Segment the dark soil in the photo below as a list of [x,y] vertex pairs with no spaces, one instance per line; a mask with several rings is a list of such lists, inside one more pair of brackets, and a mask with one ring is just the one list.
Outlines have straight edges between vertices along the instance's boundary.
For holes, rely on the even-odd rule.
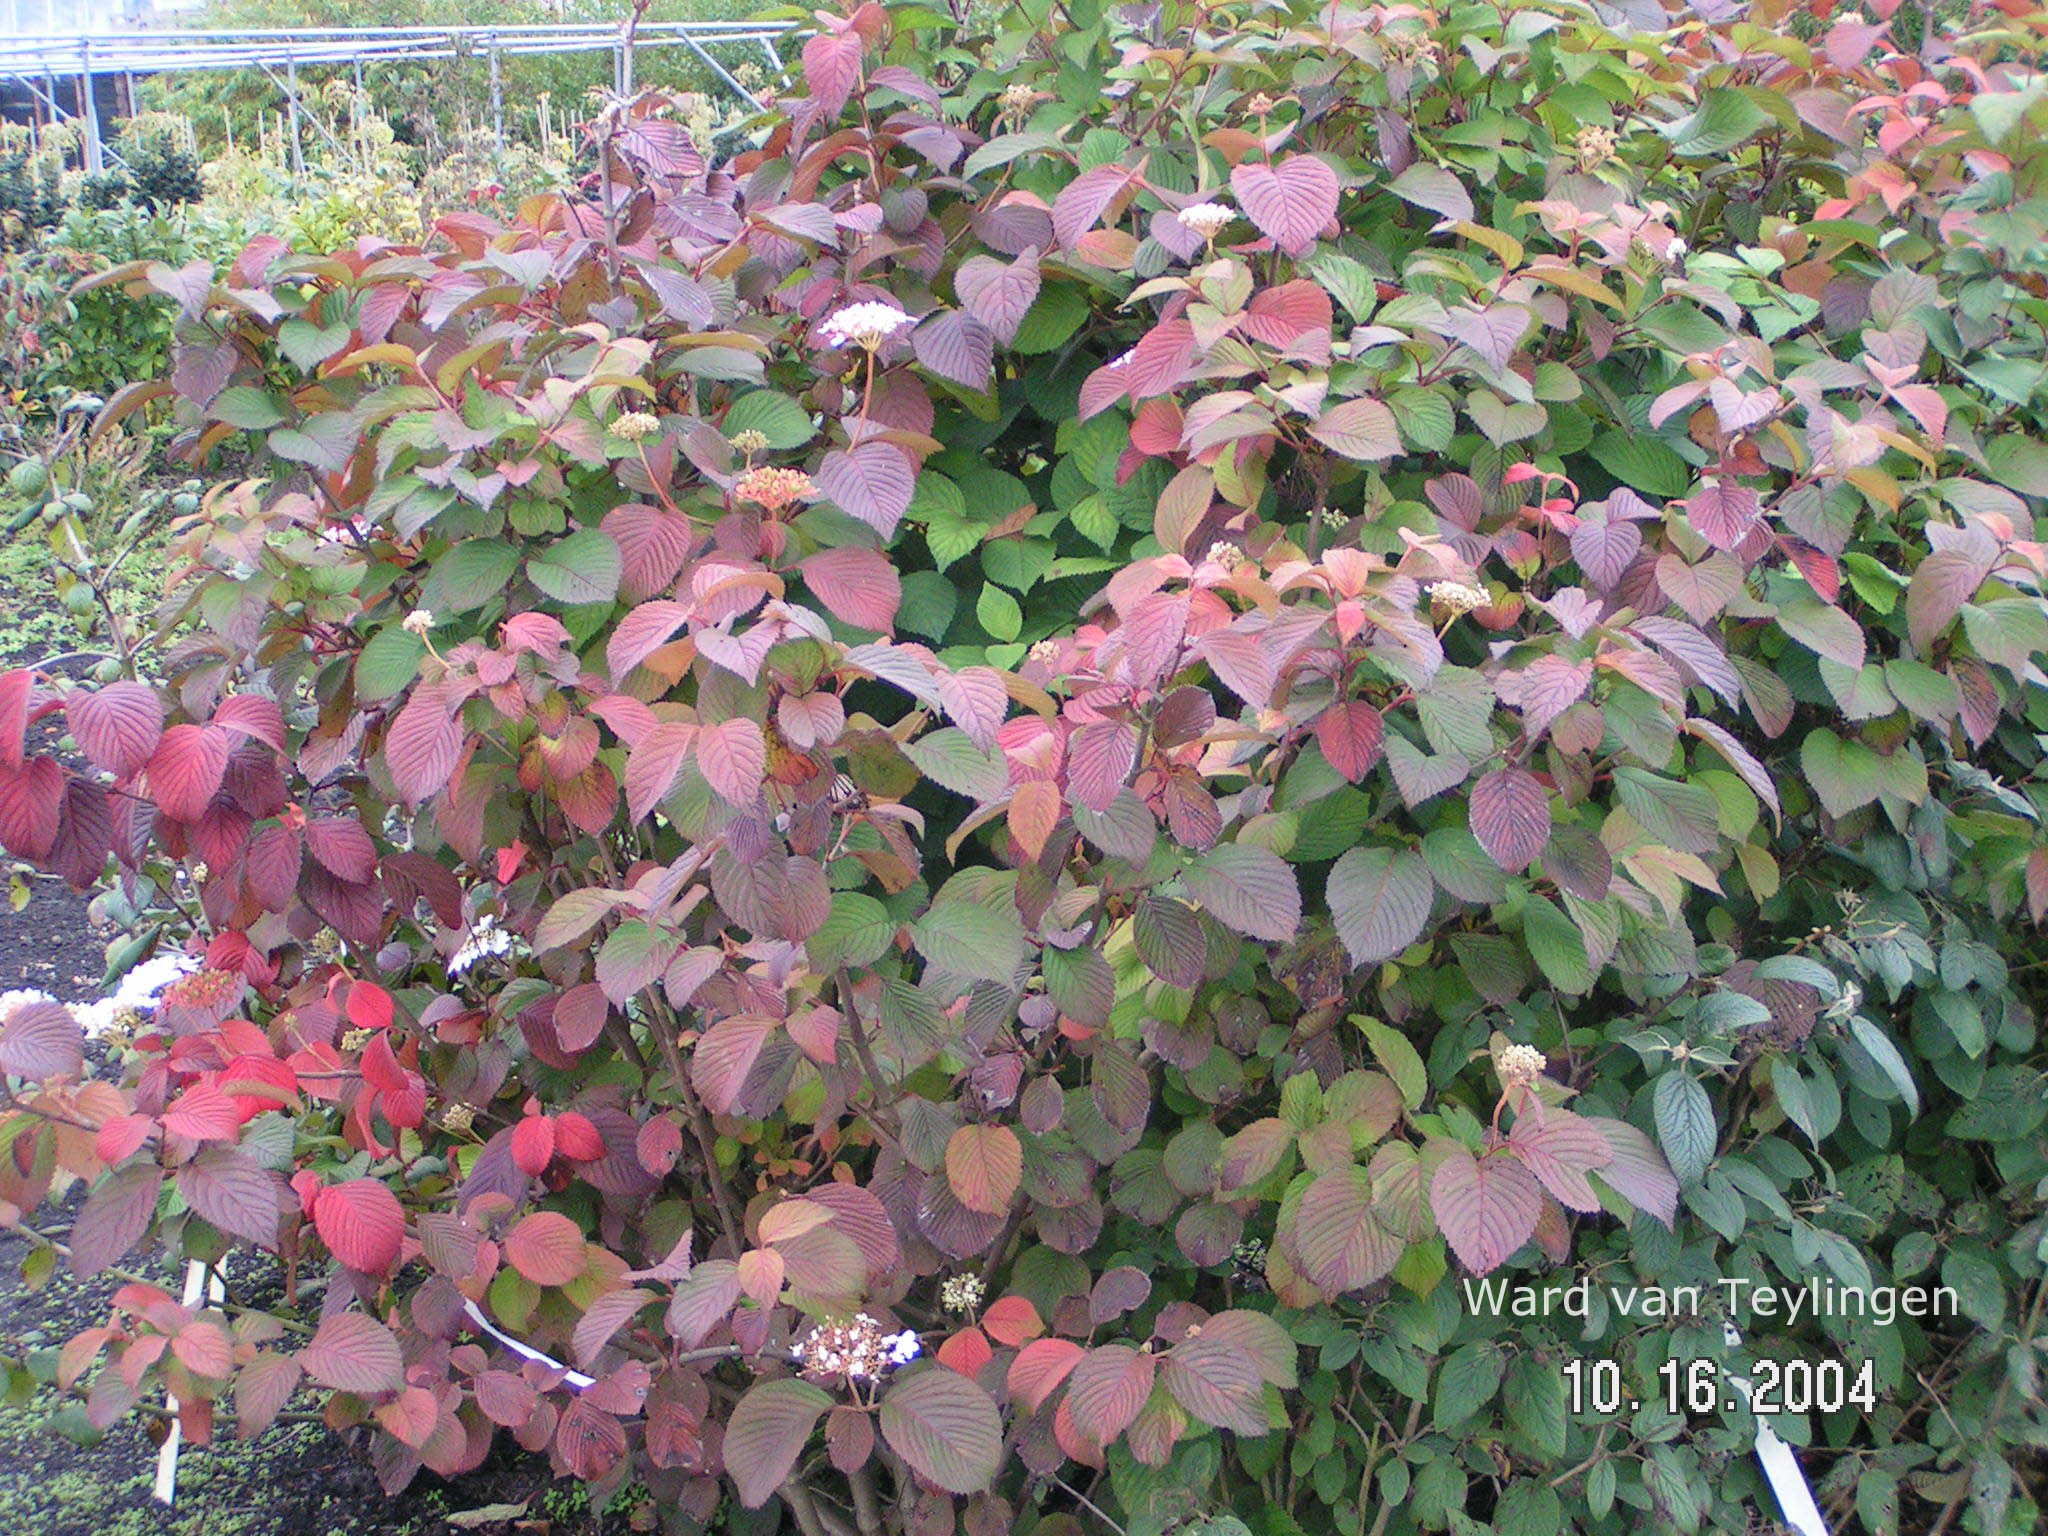
[[[11,1389],[0,1402],[0,1532],[34,1532],[41,1536],[443,1536],[468,1526],[488,1535],[577,1536],[627,1528],[617,1514],[601,1522],[591,1515],[579,1487],[551,1479],[545,1462],[523,1455],[507,1439],[479,1472],[449,1483],[425,1473],[397,1498],[386,1498],[359,1448],[318,1424],[281,1423],[249,1444],[234,1440],[232,1410],[222,1413],[226,1435],[210,1447],[185,1446],[179,1461],[176,1506],[168,1510],[151,1498],[158,1451],[148,1421],[131,1417],[100,1437],[89,1428],[78,1400],[62,1398],[48,1383],[56,1349],[75,1332],[107,1322],[116,1277],[79,1282],[63,1267],[38,1284],[23,1277],[34,1243],[18,1233],[0,1233],[0,1357],[32,1366],[12,1373]],[[0,905],[0,991],[34,987],[70,1001],[97,996],[107,937],[91,928],[87,899],[48,879],[33,879],[20,912]],[[227,1270],[230,1286],[253,1296],[276,1284],[254,1255],[238,1254]],[[179,1295],[183,1271],[161,1254],[136,1253],[128,1265]],[[74,1190],[64,1210],[46,1209],[33,1219],[56,1236],[67,1226],[82,1192]],[[491,1507],[499,1519],[451,1525],[449,1516]],[[290,1405],[298,1412],[319,1406],[310,1392]]]

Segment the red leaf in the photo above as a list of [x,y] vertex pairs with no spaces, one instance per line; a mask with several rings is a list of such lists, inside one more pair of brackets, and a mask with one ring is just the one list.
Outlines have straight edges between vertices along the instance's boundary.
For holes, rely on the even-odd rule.
[[1045,1338],[1026,1344],[1009,1367],[1007,1383],[1011,1397],[1034,1413],[1069,1375],[1085,1354],[1082,1347],[1065,1338]]
[[393,720],[384,741],[384,757],[394,785],[407,804],[419,804],[446,786],[462,753],[463,734],[457,706],[460,701],[446,690],[429,684],[418,687]]
[[234,1353],[228,1337],[218,1325],[204,1320],[198,1320],[184,1326],[172,1340],[172,1351],[178,1360],[198,1376],[222,1381],[234,1371]]
[[385,1325],[360,1312],[333,1312],[321,1323],[312,1341],[296,1358],[312,1380],[331,1389],[363,1395],[373,1395],[401,1390],[404,1385],[404,1360],[398,1340]]
[[740,717],[701,726],[696,739],[697,762],[706,780],[721,797],[739,809],[749,809],[759,797],[766,769],[766,742],[759,725],[751,719]]
[[539,1286],[563,1286],[583,1275],[587,1266],[587,1243],[580,1228],[572,1219],[558,1212],[542,1211],[525,1216],[505,1237],[504,1248],[506,1258],[521,1275]]
[[245,874],[250,892],[271,912],[287,911],[295,898],[302,862],[303,840],[299,831],[289,826],[274,824],[257,833],[248,845],[244,855]]
[[1320,716],[1316,724],[1316,738],[1326,760],[1352,783],[1361,782],[1381,756],[1384,727],[1380,711],[1365,700],[1348,700],[1335,705]]
[[396,1263],[401,1251],[404,1228],[404,1213],[391,1190],[376,1179],[360,1178],[319,1189],[313,1208],[314,1227],[337,1259],[348,1267],[373,1275],[386,1275]]
[[1526,1168],[1512,1156],[1496,1153],[1479,1159],[1462,1146],[1454,1149],[1440,1164],[1431,1182],[1431,1207],[1439,1225],[1459,1259],[1476,1274],[1485,1274],[1500,1266],[1533,1235],[1543,1208],[1542,1190]]
[[1303,1194],[1296,1211],[1295,1244],[1308,1277],[1326,1291],[1337,1293],[1357,1289],[1386,1276],[1398,1261],[1404,1244],[1373,1215],[1371,1182],[1364,1168],[1347,1164],[1320,1175]]
[[1068,789],[1073,801],[1099,813],[1106,812],[1121,790],[1137,755],[1138,738],[1136,728],[1127,721],[1109,719],[1092,721],[1080,727],[1068,741]]
[[261,695],[244,693],[224,697],[215,708],[211,724],[241,737],[259,740],[281,752],[285,749],[284,724],[279,706],[275,700]]
[[1508,1144],[1560,1204],[1578,1212],[1595,1213],[1601,1209],[1598,1197],[1584,1176],[1589,1171],[1604,1168],[1614,1161],[1613,1149],[1600,1131],[1587,1120],[1566,1110],[1551,1108],[1539,1118],[1527,1114],[1518,1119],[1508,1139]]
[[766,1043],[777,1027],[775,1019],[762,1015],[740,1014],[719,1021],[697,1042],[691,1063],[692,1082],[713,1114],[730,1113]]
[[395,1003],[389,992],[373,983],[358,981],[350,985],[345,1004],[348,1021],[355,1027],[386,1031],[392,1025],[395,1015]]
[[206,1149],[178,1171],[178,1190],[192,1209],[221,1232],[273,1249],[277,1246],[279,1221],[283,1210],[283,1193],[279,1177],[256,1163],[236,1147],[214,1146]]
[[589,1118],[579,1112],[567,1111],[555,1117],[555,1145],[560,1154],[576,1162],[594,1162],[605,1158],[608,1150],[598,1130]]
[[1045,1326],[1034,1305],[1027,1297],[1011,1295],[1001,1298],[988,1306],[982,1314],[981,1323],[986,1332],[998,1342],[1013,1347],[1019,1347],[1043,1334]]
[[939,377],[977,391],[987,388],[993,364],[994,338],[990,330],[972,315],[953,310],[941,310],[925,318],[910,337],[913,351],[920,365]]
[[230,751],[230,741],[226,731],[210,726],[178,724],[165,731],[147,765],[151,794],[158,807],[174,821],[197,822],[222,783]]
[[1380,401],[1366,398],[1355,398],[1340,402],[1323,413],[1309,429],[1311,435],[1328,447],[1349,458],[1364,461],[1385,460],[1402,452],[1396,420],[1390,408]]
[[555,1127],[546,1115],[530,1114],[521,1119],[514,1128],[511,1143],[512,1158],[521,1170],[532,1176],[544,1174],[554,1155],[555,1145]]
[[0,673],[0,767],[18,769],[23,762],[29,700],[34,682],[31,673],[23,668]]
[[800,563],[806,586],[833,614],[845,622],[863,629],[886,631],[891,627],[901,602],[901,582],[893,564],[879,551],[849,547],[821,551]]
[[1535,775],[1516,767],[1503,767],[1477,780],[1470,791],[1470,826],[1479,843],[1500,867],[1512,873],[1521,871],[1541,853],[1550,836],[1551,816],[1548,794]]
[[1006,264],[987,255],[976,255],[962,263],[955,275],[955,291],[961,303],[1006,346],[1013,341],[1023,318],[1037,299],[1041,285],[1038,247],[1032,245],[1019,254],[1014,262]]
[[607,642],[606,661],[612,681],[618,683],[645,659],[670,641],[687,622],[691,611],[688,605],[668,598],[640,603],[621,619]]
[[53,759],[36,756],[13,768],[0,763],[0,844],[16,856],[33,861],[45,860],[56,846],[60,832],[65,789],[65,774]]
[[624,780],[629,821],[642,822],[667,795],[696,740],[699,728],[690,722],[662,721],[652,726],[629,750]]
[[1248,160],[1232,170],[1231,187],[1251,221],[1289,255],[1299,256],[1311,249],[1320,233],[1336,214],[1340,191],[1337,176],[1327,163],[1310,154],[1295,154],[1273,164]]
[[232,1099],[208,1082],[200,1081],[189,1086],[164,1110],[163,1123],[166,1131],[197,1141],[214,1140],[233,1140],[238,1137],[241,1121],[239,1109]]
[[970,1379],[974,1378],[993,1356],[993,1350],[987,1337],[978,1328],[968,1327],[953,1334],[942,1343],[935,1354],[939,1363]]
[[353,885],[368,882],[376,873],[377,855],[375,844],[359,822],[351,818],[323,817],[309,819],[304,826],[305,847],[319,863],[338,878]]
[[154,689],[135,681],[118,681],[95,691],[75,690],[66,696],[65,705],[71,733],[93,764],[125,780],[147,764],[163,731],[163,709]]

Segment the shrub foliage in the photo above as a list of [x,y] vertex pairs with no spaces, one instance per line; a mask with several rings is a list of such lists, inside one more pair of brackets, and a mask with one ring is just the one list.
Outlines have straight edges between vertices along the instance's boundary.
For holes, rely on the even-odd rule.
[[[1251,1521],[1270,1531],[1727,1529],[1761,1488],[1747,1407],[1665,1403],[1665,1361],[1832,1360],[1869,1368],[1874,1404],[1780,1420],[1831,1506],[1877,1532],[1964,1506],[1978,1531],[2029,1528],[2024,1448],[2039,1445],[2045,1098],[2024,951],[2048,901],[2043,809],[2042,370],[2039,17],[1993,10],[1911,52],[1879,15],[1818,27],[1780,2],[1675,30],[1660,6],[1138,8],[1022,4],[984,41],[926,10],[861,4],[803,47],[807,88],[732,162],[712,167],[649,95],[591,125],[601,173],[576,196],[441,220],[428,243],[303,254],[259,238],[227,270],[136,263],[98,278],[175,304],[176,366],[120,393],[105,420],[168,398],[194,463],[233,439],[267,451],[264,478],[214,486],[172,550],[166,678],[68,690],[29,672],[0,678],[0,839],[81,885],[112,875],[201,960],[100,1078],[61,1007],[20,1010],[0,1038],[12,1082],[0,1195],[22,1211],[87,1180],[68,1255],[91,1275],[157,1236],[203,1258],[246,1243],[329,1277],[317,1319],[192,1309],[140,1282],[61,1361],[101,1423],[167,1386],[189,1434],[261,1430],[303,1384],[373,1438],[386,1485],[475,1466],[499,1429],[604,1491],[642,1480],[668,1520],[828,1533]],[[1722,1283],[1805,1285],[1946,1284],[1961,1317],[1733,1316]],[[1460,1282],[1496,1272],[1537,1288],[1596,1278],[1589,1315],[1518,1321]],[[1638,1412],[1570,1399],[1568,1360],[1618,1360]],[[1704,1287],[1705,1306],[1668,1319],[1609,1302],[1608,1285]],[[57,714],[87,766],[45,745]]]

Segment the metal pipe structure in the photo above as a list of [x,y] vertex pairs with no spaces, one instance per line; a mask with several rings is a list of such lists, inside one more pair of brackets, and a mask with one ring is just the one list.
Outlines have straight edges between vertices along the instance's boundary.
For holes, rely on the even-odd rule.
[[[92,73],[145,73],[242,69],[264,65],[352,64],[359,59],[475,56],[496,49],[509,54],[614,51],[622,41],[618,28],[599,23],[552,23],[512,26],[452,26],[155,31],[94,33],[89,44]],[[720,43],[759,46],[775,58],[774,42],[799,29],[795,22],[643,22],[635,36],[636,47],[672,44],[698,51]],[[0,79],[77,73],[84,39],[76,34],[36,34],[0,37]]]

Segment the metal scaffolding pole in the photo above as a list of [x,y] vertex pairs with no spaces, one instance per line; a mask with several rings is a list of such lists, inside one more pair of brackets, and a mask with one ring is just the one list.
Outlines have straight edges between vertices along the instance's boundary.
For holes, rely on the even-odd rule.
[[87,170],[96,173],[105,170],[98,111],[92,76],[91,43],[82,39],[79,44],[80,69],[77,78],[80,97],[80,116],[83,122]]
[[291,159],[295,178],[303,178],[305,172],[300,129],[300,115],[296,56],[287,56],[288,101],[290,125]]
[[504,125],[501,52],[498,36],[494,31],[489,40],[489,76],[495,150],[501,159],[504,147]]

